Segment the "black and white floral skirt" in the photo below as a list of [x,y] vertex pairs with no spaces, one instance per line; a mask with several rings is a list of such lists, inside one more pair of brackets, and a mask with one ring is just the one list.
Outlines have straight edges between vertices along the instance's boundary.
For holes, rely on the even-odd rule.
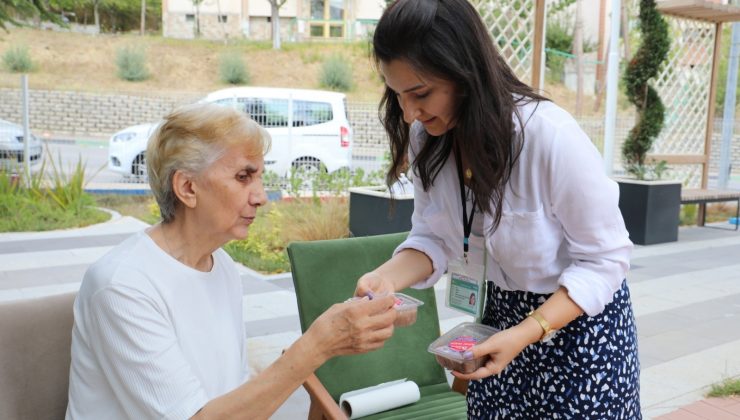
[[[470,383],[467,395],[469,419],[641,419],[639,395],[639,366],[636,329],[628,287],[624,282],[604,311],[595,317],[581,316],[566,326],[549,342],[530,345],[500,374]],[[483,323],[502,329],[516,325],[532,310],[539,306],[550,296],[522,291],[505,291],[488,282],[487,303]]]

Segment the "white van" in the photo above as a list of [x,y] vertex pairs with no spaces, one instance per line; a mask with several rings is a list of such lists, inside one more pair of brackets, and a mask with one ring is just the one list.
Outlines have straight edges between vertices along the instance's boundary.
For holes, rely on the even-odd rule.
[[[328,172],[351,167],[351,143],[352,131],[347,119],[345,94],[327,91],[296,89],[245,87],[222,89],[207,95],[202,101],[233,107],[247,113],[270,133],[272,138],[271,150],[265,157],[266,170],[274,172],[282,176],[289,174],[291,167],[315,172],[323,165]],[[145,156],[146,144],[158,123],[128,127],[110,138],[108,168],[119,173],[141,177],[146,176]]]

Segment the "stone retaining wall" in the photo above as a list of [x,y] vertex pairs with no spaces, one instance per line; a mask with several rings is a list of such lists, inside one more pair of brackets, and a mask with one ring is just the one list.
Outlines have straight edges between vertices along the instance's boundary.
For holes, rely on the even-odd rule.
[[[179,105],[193,102],[201,98],[205,94],[189,93],[166,94],[166,96],[142,93],[134,94],[112,93],[97,93],[65,91],[31,90],[29,94],[31,128],[37,135],[47,132],[57,135],[61,133],[70,135],[107,137],[127,126],[156,121]],[[387,149],[387,138],[378,119],[377,103],[348,102],[348,118],[354,131],[354,146],[355,154],[380,154]],[[0,88],[0,118],[18,123],[22,120],[21,115],[21,94],[19,89]],[[719,160],[721,129],[721,120],[717,119],[715,125],[710,172],[716,173]],[[740,121],[736,121],[731,156],[735,174],[740,170]],[[584,129],[595,141],[599,141],[599,130],[603,130],[603,121],[591,119],[585,119],[581,122]],[[624,136],[634,122],[630,118],[626,118],[618,120],[617,137]],[[615,161],[619,161],[619,152],[615,150]]]

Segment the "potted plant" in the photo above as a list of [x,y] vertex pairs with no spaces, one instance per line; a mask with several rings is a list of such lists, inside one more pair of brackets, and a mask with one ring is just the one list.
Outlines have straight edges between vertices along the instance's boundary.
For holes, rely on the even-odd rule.
[[349,188],[350,204],[349,228],[352,236],[364,236],[411,231],[411,216],[413,212],[413,187],[409,186],[400,191],[394,191],[392,196],[387,187],[383,186],[365,186]]
[[665,161],[657,162],[647,160],[647,154],[650,150],[655,139],[660,133],[663,127],[664,115],[664,106],[656,90],[647,82],[656,76],[670,49],[670,42],[667,24],[656,8],[655,0],[641,0],[639,13],[642,42],[634,58],[629,63],[623,79],[626,86],[627,96],[637,109],[637,123],[631,130],[622,147],[622,156],[625,170],[633,178],[617,179],[620,190],[619,206],[631,239],[634,243],[644,245],[674,241],[678,239],[681,187],[681,183],[674,181],[660,181],[662,174],[667,169]]
[[[360,186],[349,189],[349,229],[352,236],[364,236],[411,231],[411,218],[414,207],[413,183],[406,175],[408,163],[399,170],[398,181],[394,183],[390,189],[384,185],[380,186]],[[387,173],[390,153],[386,152],[384,158],[385,163],[381,169],[381,173]]]

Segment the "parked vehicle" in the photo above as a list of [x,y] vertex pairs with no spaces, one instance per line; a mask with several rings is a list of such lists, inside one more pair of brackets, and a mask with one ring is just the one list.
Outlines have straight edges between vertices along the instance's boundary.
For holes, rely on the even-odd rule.
[[[0,170],[16,172],[21,172],[24,164],[24,131],[22,126],[0,119]],[[32,168],[40,164],[42,155],[42,148],[41,141],[32,134],[30,136],[30,162]]]
[[[265,169],[283,176],[289,174],[292,167],[311,172],[323,168],[330,173],[351,166],[351,142],[352,132],[347,118],[345,94],[315,90],[272,88],[238,87],[220,90],[207,95],[202,101],[233,107],[247,113],[270,133],[272,138],[271,150],[265,157]],[[146,175],[145,152],[148,140],[158,123],[133,126],[120,131],[110,138],[108,168],[121,174],[141,177]]]

